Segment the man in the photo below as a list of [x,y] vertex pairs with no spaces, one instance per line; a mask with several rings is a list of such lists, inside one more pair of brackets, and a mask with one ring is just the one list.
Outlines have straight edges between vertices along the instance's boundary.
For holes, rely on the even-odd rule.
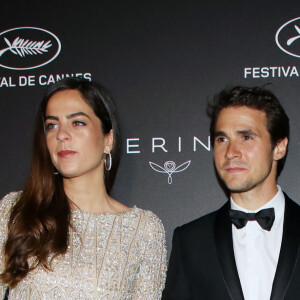
[[300,207],[287,196],[276,183],[277,177],[283,166],[287,149],[289,133],[289,119],[276,97],[266,89],[236,87],[230,90],[225,90],[216,96],[216,101],[211,114],[211,134],[214,151],[214,161],[217,172],[230,194],[230,200],[217,211],[175,229],[166,285],[162,300],[212,300],[216,299],[229,300],[263,300],[300,299],[300,262],[298,258],[300,242]]

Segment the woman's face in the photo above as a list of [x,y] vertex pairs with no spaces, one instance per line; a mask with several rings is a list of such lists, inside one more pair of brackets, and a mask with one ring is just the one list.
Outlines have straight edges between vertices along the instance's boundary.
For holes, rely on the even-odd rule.
[[111,151],[113,143],[113,136],[112,131],[106,135],[103,134],[100,120],[95,114],[93,110],[85,101],[82,97],[79,91],[71,89],[57,92],[49,99],[46,110],[45,124],[46,132],[46,141],[51,159],[55,167],[64,178],[72,178],[90,174],[103,174],[103,153],[107,153]]

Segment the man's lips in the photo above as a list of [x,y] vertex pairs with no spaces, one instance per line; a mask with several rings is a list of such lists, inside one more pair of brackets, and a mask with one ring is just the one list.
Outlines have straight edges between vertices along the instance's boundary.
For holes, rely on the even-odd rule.
[[58,152],[58,156],[62,157],[63,158],[67,158],[72,156],[76,154],[77,153],[76,151],[68,150],[62,150]]
[[238,167],[229,167],[225,169],[227,170],[226,171],[229,173],[235,173],[242,172],[246,170],[246,168]]

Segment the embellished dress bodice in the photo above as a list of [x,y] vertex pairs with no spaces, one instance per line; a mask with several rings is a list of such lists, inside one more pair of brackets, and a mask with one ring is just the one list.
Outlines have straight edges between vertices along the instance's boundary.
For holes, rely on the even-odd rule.
[[[165,280],[166,264],[166,253],[164,229],[160,220],[152,212],[133,207],[127,212],[120,214],[94,214],[77,210],[72,211],[72,226],[69,231],[69,243],[67,253],[52,260],[52,272],[38,266],[32,271],[13,289],[9,293],[9,299],[24,300],[47,300],[54,299],[67,300],[88,299],[111,300],[144,299],[151,300],[160,299]],[[7,226],[10,210],[18,194],[12,193],[1,200],[0,207],[1,229],[0,233],[1,251],[1,273],[3,270],[3,246],[5,242],[7,233]],[[6,287],[2,285],[1,290],[3,296]]]

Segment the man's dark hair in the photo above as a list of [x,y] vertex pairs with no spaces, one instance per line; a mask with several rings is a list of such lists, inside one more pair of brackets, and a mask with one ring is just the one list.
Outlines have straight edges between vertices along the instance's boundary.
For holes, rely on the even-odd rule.
[[[255,87],[254,88],[237,86],[232,88],[223,90],[215,96],[213,105],[209,105],[209,114],[211,118],[210,131],[212,146],[214,146],[215,126],[219,115],[222,109],[229,107],[239,107],[244,106],[266,112],[267,124],[265,124],[270,135],[271,141],[273,148],[277,145],[277,143],[286,137],[289,138],[289,119],[284,109],[274,94],[265,88]],[[286,155],[282,159],[278,161],[277,175],[279,175],[283,168],[285,161]]]

